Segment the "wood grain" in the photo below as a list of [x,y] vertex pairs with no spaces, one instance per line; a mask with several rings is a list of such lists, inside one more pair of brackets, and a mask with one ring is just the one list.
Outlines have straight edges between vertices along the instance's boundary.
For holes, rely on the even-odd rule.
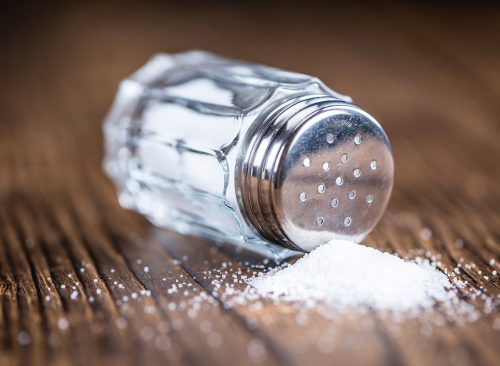
[[[236,254],[203,241],[152,227],[143,218],[119,208],[115,190],[101,171],[102,149],[101,121],[111,103],[118,81],[142,64],[153,52],[200,48],[240,58],[316,75],[337,90],[353,96],[357,103],[374,114],[382,123],[391,140],[396,161],[396,185],[387,213],[365,243],[404,256],[425,252],[442,255],[440,268],[451,271],[461,261],[475,266],[463,267],[460,277],[476,289],[498,299],[500,283],[492,271],[499,271],[500,235],[500,102],[500,11],[480,4],[471,9],[458,5],[453,7],[399,6],[385,3],[367,6],[303,6],[198,4],[194,6],[115,2],[92,4],[83,3],[18,6],[1,22],[0,93],[0,365],[259,364],[492,365],[499,364],[500,318],[497,308],[473,322],[436,324],[435,314],[399,322],[376,313],[348,314],[333,321],[311,311],[306,324],[295,308],[262,302],[262,306],[238,305],[230,307],[217,293],[208,272],[224,265],[251,273]],[[464,299],[482,310],[485,301],[470,296],[470,291],[463,293]],[[181,282],[187,292],[168,290]],[[195,314],[189,311],[195,302],[202,304]],[[431,229],[431,238],[421,235],[424,228]]]

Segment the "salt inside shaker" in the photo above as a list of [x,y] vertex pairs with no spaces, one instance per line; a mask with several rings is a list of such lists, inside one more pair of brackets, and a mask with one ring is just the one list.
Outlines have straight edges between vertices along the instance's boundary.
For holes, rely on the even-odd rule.
[[392,190],[394,167],[390,146],[386,135],[377,121],[363,110],[351,103],[351,99],[334,92],[315,77],[225,58],[201,50],[170,55],[158,54],[122,83],[104,125],[106,152],[104,167],[117,186],[121,205],[145,215],[152,223],[188,234],[242,245],[252,250],[277,257],[285,257],[295,251],[309,251],[333,239],[360,240],[370,232],[383,214]]

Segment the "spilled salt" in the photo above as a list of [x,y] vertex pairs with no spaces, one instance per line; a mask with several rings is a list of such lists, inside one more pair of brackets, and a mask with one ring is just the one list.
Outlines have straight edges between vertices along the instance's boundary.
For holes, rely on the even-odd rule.
[[432,308],[436,302],[452,301],[456,296],[446,275],[424,261],[406,261],[398,257],[366,246],[343,240],[336,240],[324,245],[305,255],[294,264],[250,278],[247,282],[250,286],[254,295],[281,301],[303,302],[312,306],[317,302],[336,308],[359,306],[381,310],[400,312],[414,312]]

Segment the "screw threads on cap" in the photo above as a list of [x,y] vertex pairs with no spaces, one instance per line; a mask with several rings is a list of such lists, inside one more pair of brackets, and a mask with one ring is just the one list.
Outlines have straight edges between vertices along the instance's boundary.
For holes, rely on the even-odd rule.
[[[276,184],[276,176],[279,159],[293,131],[301,121],[292,118],[309,107],[317,111],[318,104],[324,103],[331,104],[337,100],[329,96],[304,95],[289,99],[278,106],[261,115],[261,119],[255,122],[251,131],[246,134],[251,138],[246,141],[245,149],[241,149],[246,153],[238,167],[242,168],[237,177],[242,206],[248,220],[259,232],[262,236],[270,240],[290,249],[304,251],[301,247],[290,241],[282,229],[273,202],[273,195]],[[304,166],[309,166],[311,161],[306,158],[303,162]]]

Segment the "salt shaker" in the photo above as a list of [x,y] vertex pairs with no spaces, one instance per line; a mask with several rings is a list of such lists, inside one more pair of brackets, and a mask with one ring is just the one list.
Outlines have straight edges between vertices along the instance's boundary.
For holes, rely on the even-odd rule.
[[306,252],[333,239],[360,240],[367,235],[381,217],[389,200],[393,183],[393,160],[387,136],[377,121],[365,111],[351,103],[351,99],[334,92],[315,77],[221,57],[207,52],[190,51],[177,54],[158,54],[132,75],[121,83],[113,105],[104,124],[106,153],[103,166],[118,188],[120,205],[145,215],[153,224],[174,229],[182,233],[242,245],[252,250],[279,258],[300,251]]

